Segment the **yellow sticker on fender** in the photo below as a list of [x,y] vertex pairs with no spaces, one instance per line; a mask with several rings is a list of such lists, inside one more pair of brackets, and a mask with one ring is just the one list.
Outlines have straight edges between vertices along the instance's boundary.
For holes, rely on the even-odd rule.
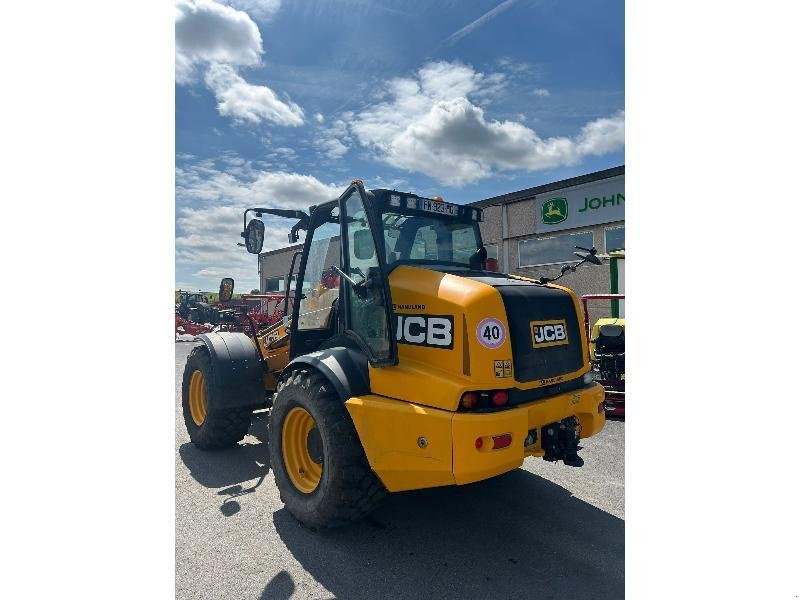
[[536,321],[530,321],[531,335],[533,348],[540,348],[561,345],[566,345],[569,343],[565,319],[560,320]]

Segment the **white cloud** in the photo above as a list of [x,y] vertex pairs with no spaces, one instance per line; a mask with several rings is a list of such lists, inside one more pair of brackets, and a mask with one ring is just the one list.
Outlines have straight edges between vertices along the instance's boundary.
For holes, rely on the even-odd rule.
[[[205,160],[184,165],[176,169],[176,264],[180,281],[191,282],[191,288],[215,289],[222,276],[233,276],[237,281],[237,287],[246,291],[258,285],[256,258],[239,245],[243,211],[247,208],[257,206],[308,209],[308,207],[338,197],[346,186],[323,183],[313,176],[281,171],[269,172],[254,168],[249,162],[233,166],[233,157],[225,156],[218,161]],[[287,234],[293,222],[277,217],[265,217],[266,226],[264,251],[288,245]]]
[[[246,12],[211,0],[176,0],[176,82],[182,85],[194,83],[199,68],[205,69],[204,82],[215,94],[220,114],[237,120],[258,123],[267,120],[281,125],[298,126],[304,122],[303,110],[289,99],[282,100],[267,86],[248,83],[237,71],[237,67],[257,66],[261,64],[262,40],[258,26]],[[236,6],[244,8],[256,8],[271,16],[280,6],[280,1],[270,2],[231,2]]]
[[249,84],[231,66],[224,64],[211,64],[208,69],[205,76],[205,83],[214,93],[218,102],[218,110],[221,115],[256,123],[266,120],[282,125],[295,126],[303,124],[304,111],[296,104],[289,100],[285,102],[279,99],[275,93],[268,87]]
[[550,96],[550,91],[544,88],[537,88],[532,91],[533,95],[541,97],[546,97]]
[[324,123],[325,118],[324,117],[321,113],[318,112],[314,114],[314,118],[317,123]]
[[193,80],[196,66],[206,63],[222,63],[241,66],[252,66],[260,63],[260,57],[263,52],[261,35],[256,24],[246,13],[210,0],[177,0],[176,7],[175,39],[176,45],[176,81],[180,84],[188,83]]
[[305,209],[309,206],[338,197],[343,190],[343,186],[322,183],[315,177],[292,172],[259,170],[247,163],[244,168],[238,168],[235,172],[230,169],[218,169],[212,161],[202,161],[176,169],[176,197],[179,205],[191,203],[196,205],[198,201],[239,207],[243,210],[248,205],[253,206],[260,203],[275,207]]
[[342,118],[334,120],[329,127],[321,131],[313,144],[325,158],[335,160],[339,159],[347,153],[352,142],[352,138],[349,133],[347,121],[353,119],[353,112],[347,112],[342,115]]
[[617,115],[609,118],[603,118],[592,121],[585,125],[577,139],[577,147],[582,154],[600,155],[617,150],[624,146],[625,137],[624,112],[620,111]]
[[233,7],[246,12],[254,18],[263,21],[268,21],[277,13],[281,6],[281,0],[222,0],[227,4]]
[[487,90],[494,91],[505,84],[505,79],[497,74],[484,75],[465,65],[445,62],[428,63],[411,78],[397,78],[387,82],[388,98],[364,109],[347,120],[350,129],[360,143],[374,151],[378,159],[403,170],[427,174],[445,185],[463,185],[491,176],[496,170],[540,170],[578,163],[585,155],[611,152],[624,146],[624,112],[587,123],[576,138],[560,137],[541,138],[535,131],[519,122],[487,119],[483,108],[473,103],[469,98],[487,97]]

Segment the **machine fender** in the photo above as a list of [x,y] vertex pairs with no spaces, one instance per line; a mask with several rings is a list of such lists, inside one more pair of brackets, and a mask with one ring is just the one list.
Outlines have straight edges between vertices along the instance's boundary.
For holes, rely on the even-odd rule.
[[301,365],[307,365],[316,369],[330,381],[339,397],[343,402],[352,397],[370,393],[368,360],[364,353],[352,348],[336,346],[297,357],[286,366],[283,372],[287,373],[296,369]]
[[216,408],[223,409],[238,406],[256,406],[264,403],[265,397],[262,362],[258,350],[249,336],[238,332],[213,332],[197,336],[209,351],[214,367],[214,383],[218,393],[214,395]]

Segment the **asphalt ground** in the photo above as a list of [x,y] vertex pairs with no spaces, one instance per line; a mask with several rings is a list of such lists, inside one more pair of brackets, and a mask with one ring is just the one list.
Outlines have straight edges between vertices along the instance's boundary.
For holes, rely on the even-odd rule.
[[190,444],[183,421],[180,389],[185,360],[195,343],[176,343],[176,598],[286,599],[291,598],[454,598],[619,599],[624,597],[624,421],[608,421],[602,433],[582,441],[585,466],[577,469],[528,457],[520,469],[476,484],[391,494],[369,518],[346,528],[317,532],[304,528],[282,507],[271,471],[264,419],[255,420],[245,441],[234,449],[203,453]]

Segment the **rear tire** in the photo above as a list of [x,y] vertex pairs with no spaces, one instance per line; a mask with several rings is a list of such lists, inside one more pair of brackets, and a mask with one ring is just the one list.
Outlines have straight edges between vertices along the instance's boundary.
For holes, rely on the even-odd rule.
[[213,364],[208,349],[204,346],[198,346],[192,350],[187,360],[183,376],[182,395],[183,414],[188,434],[193,444],[202,450],[219,449],[234,446],[246,436],[250,426],[252,410],[247,407],[217,408],[215,400],[219,395],[214,379]]
[[[314,528],[334,527],[358,520],[372,511],[386,494],[385,488],[370,467],[349,414],[328,380],[316,371],[304,369],[291,373],[278,387],[269,421],[269,444],[272,457],[271,464],[281,499],[292,515],[305,525]],[[319,480],[302,486],[313,491],[301,491],[294,482],[287,470],[287,465],[307,465],[309,456],[317,453],[310,449],[305,461],[284,456],[284,433],[288,431],[287,440],[297,436],[297,430],[292,428],[300,413],[307,422],[306,412],[310,416],[317,433],[309,433],[305,442],[309,447],[321,444],[321,477],[316,469],[309,475]],[[299,430],[302,436],[307,428]],[[319,441],[312,442],[312,435]]]

